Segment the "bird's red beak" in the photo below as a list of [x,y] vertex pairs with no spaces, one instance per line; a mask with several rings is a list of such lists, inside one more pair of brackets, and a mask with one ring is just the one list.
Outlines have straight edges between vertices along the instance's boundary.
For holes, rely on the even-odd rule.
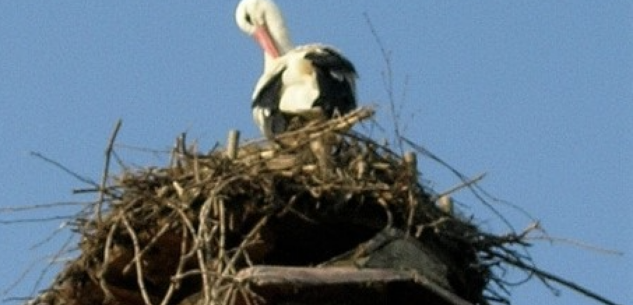
[[275,58],[279,57],[279,51],[272,38],[268,30],[265,26],[258,26],[253,34],[253,36],[258,43],[266,53]]

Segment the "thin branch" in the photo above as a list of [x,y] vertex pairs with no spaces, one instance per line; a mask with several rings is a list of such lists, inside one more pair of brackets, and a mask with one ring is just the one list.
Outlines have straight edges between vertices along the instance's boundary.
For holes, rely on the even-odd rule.
[[[416,143],[408,139],[409,138],[402,137],[402,140],[414,149],[420,153],[428,157],[437,162],[446,168],[450,171],[456,176],[464,183],[468,183],[468,178],[449,164],[431,152],[427,149]],[[514,228],[507,218],[503,216],[503,215],[478,193],[472,184],[467,186],[471,191],[474,196],[483,204],[491,210],[509,229],[515,232]]]
[[399,117],[399,113],[396,109],[395,103],[393,79],[393,75],[391,59],[391,54],[386,50],[382,41],[368,14],[366,12],[363,14],[368,25],[371,33],[375,40],[378,46],[385,65],[386,77],[383,73],[383,80],[386,92],[387,92],[390,108],[390,113],[392,117],[395,139],[399,149],[400,149],[400,153],[404,153],[404,151],[400,129],[398,122],[400,121]]
[[98,273],[97,278],[98,276],[99,285],[103,292],[105,301],[114,300],[114,297],[108,286],[105,276],[108,270],[110,259],[110,251],[113,243],[114,235],[119,224],[119,220],[115,220],[110,226],[110,229],[106,239],[103,252],[103,263]]
[[96,206],[96,212],[98,223],[102,222],[101,214],[102,206],[104,202],[105,198],[107,181],[109,173],[110,163],[113,150],[113,146],[117,135],[119,131],[122,124],[122,120],[120,118],[116,123],[113,131],[109,139],[108,144],[105,151],[105,160],[104,169],[99,189],[100,189],[98,202]]
[[209,304],[210,300],[210,297],[208,289],[210,286],[210,282],[209,275],[207,270],[208,268],[204,251],[205,245],[208,245],[211,241],[214,230],[210,232],[207,228],[207,222],[209,222],[211,209],[215,201],[214,196],[210,196],[203,204],[200,210],[198,217],[199,224],[195,242],[197,247],[196,253],[196,257],[198,261],[198,265],[201,270],[201,274],[203,287],[203,292],[204,304]]
[[141,258],[147,251],[151,250],[152,247],[159,239],[161,237],[170,229],[171,224],[166,224],[162,226],[162,227],[157,233],[153,234],[152,238],[135,257],[122,269],[124,274],[128,272],[132,265],[136,263],[136,260]]
[[69,235],[65,242],[63,244],[60,250],[55,254],[53,256],[49,262],[46,266],[41,272],[36,281],[30,294],[34,294],[38,288],[40,286],[46,275],[52,268],[54,263],[55,263],[57,258],[61,256],[61,255],[66,252],[63,250],[67,249],[74,237],[74,235]]
[[138,146],[131,145],[127,144],[118,143],[114,145],[116,148],[125,149],[131,151],[136,151],[144,153],[149,153],[154,155],[157,157],[161,155],[170,154],[170,150],[160,149],[155,149]]
[[27,211],[33,210],[44,209],[57,208],[62,206],[66,206],[85,205],[92,202],[54,202],[56,203],[42,204],[38,204],[22,206],[12,206],[4,207],[0,208],[0,213],[9,213]]
[[167,305],[176,289],[176,287],[180,285],[180,281],[174,279],[179,277],[181,275],[187,261],[187,250],[188,240],[187,235],[188,231],[185,224],[181,224],[182,235],[181,240],[181,249],[178,263],[175,274],[172,276],[172,280],[165,295],[162,300],[161,305]]
[[569,288],[582,294],[601,303],[609,305],[622,305],[608,299],[580,285],[548,272],[540,269],[534,266],[526,264],[526,263],[513,257],[505,256],[499,254],[504,261],[509,264],[513,265],[522,269],[533,273],[540,277],[557,283]]
[[74,219],[74,215],[70,215],[68,216],[55,216],[39,218],[26,218],[22,219],[4,220],[0,220],[0,225],[10,225],[14,224],[31,223],[38,223],[54,221],[63,220],[70,220]]
[[136,234],[136,233],[130,224],[125,215],[122,216],[122,221],[132,240],[134,251],[135,262],[135,266],[137,281],[143,300],[146,305],[152,305],[152,303],[145,286],[145,283],[143,271],[143,264],[141,256],[141,250],[140,243]]
[[447,190],[438,194],[433,196],[431,199],[432,202],[436,201],[437,199],[447,195],[449,195],[460,190],[461,189],[465,187],[468,187],[476,183],[477,183],[485,177],[486,173],[482,173],[455,186],[450,188]]
[[251,239],[255,237],[259,233],[261,229],[267,222],[269,218],[268,216],[263,216],[258,222],[250,231],[247,235],[242,241],[238,247],[238,249],[234,255],[230,259],[228,263],[222,272],[222,276],[227,276],[229,270],[233,268],[239,256],[244,250],[247,244],[251,242]]
[[[29,264],[17,277],[10,285],[0,292],[0,295],[5,296],[18,286],[26,277],[32,271],[43,261],[49,259],[46,257],[40,257]],[[43,271],[40,271],[40,276],[37,278],[42,278],[49,269],[49,263]],[[31,294],[38,289],[39,285],[39,281],[34,285],[33,285]],[[4,301],[18,298],[6,298],[2,300]],[[25,299],[29,299],[29,297]]]
[[527,239],[534,240],[543,240],[548,241],[554,243],[562,243],[571,245],[580,248],[601,253],[611,255],[615,255],[620,256],[624,255],[624,252],[616,250],[603,248],[598,246],[593,245],[579,241],[566,238],[554,237],[547,235],[538,236],[526,237]]
[[71,170],[67,167],[58,162],[51,159],[38,152],[30,152],[30,155],[34,157],[38,158],[58,168],[72,176],[78,180],[82,182],[93,186],[98,187],[98,184],[89,178],[82,176],[75,172]]

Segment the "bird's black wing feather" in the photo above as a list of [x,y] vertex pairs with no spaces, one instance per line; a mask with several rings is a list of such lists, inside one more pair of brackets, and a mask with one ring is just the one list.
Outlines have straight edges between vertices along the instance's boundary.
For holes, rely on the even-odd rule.
[[254,99],[252,105],[253,108],[258,108],[264,110],[266,114],[264,118],[263,125],[259,127],[267,138],[271,138],[275,135],[280,133],[286,130],[288,124],[287,119],[280,110],[279,107],[281,92],[283,84],[282,81],[282,76],[285,69],[284,69],[269,79],[267,83],[263,86]]
[[356,78],[356,71],[352,63],[347,59],[337,52],[329,48],[323,48],[316,52],[308,52],[304,58],[311,61],[317,73],[317,81],[319,86],[320,94],[313,106],[318,106],[322,108],[327,116],[331,117],[335,111],[340,114],[344,114],[356,108],[356,103],[354,83],[349,78]]

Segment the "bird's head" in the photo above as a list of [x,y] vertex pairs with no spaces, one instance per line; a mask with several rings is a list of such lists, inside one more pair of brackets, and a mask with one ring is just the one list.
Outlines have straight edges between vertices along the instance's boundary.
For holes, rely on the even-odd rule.
[[255,38],[266,54],[274,58],[278,57],[289,51],[292,47],[284,22],[281,12],[275,3],[270,0],[242,0],[239,4],[236,10],[236,21],[239,28],[247,34]]

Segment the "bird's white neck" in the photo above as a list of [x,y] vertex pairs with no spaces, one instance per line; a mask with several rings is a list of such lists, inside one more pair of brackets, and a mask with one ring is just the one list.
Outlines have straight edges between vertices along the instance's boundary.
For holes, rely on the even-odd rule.
[[[294,48],[284,27],[280,30],[271,29],[270,34],[277,49],[280,57],[288,52]],[[269,71],[273,69],[279,59],[279,57],[275,57],[267,52],[263,52],[264,54],[264,59],[265,71]]]
[[[273,4],[272,7],[266,9],[265,24],[267,30],[278,52],[279,56],[282,56],[294,48],[290,35],[284,21],[284,19],[279,9]],[[271,54],[264,52],[265,60],[265,67],[266,71],[270,71],[276,60]]]
[[284,54],[291,50],[294,46],[293,45],[289,34],[286,26],[283,19],[280,14],[278,15],[274,14],[267,19],[267,23],[266,25],[271,36],[278,49],[280,55]]

